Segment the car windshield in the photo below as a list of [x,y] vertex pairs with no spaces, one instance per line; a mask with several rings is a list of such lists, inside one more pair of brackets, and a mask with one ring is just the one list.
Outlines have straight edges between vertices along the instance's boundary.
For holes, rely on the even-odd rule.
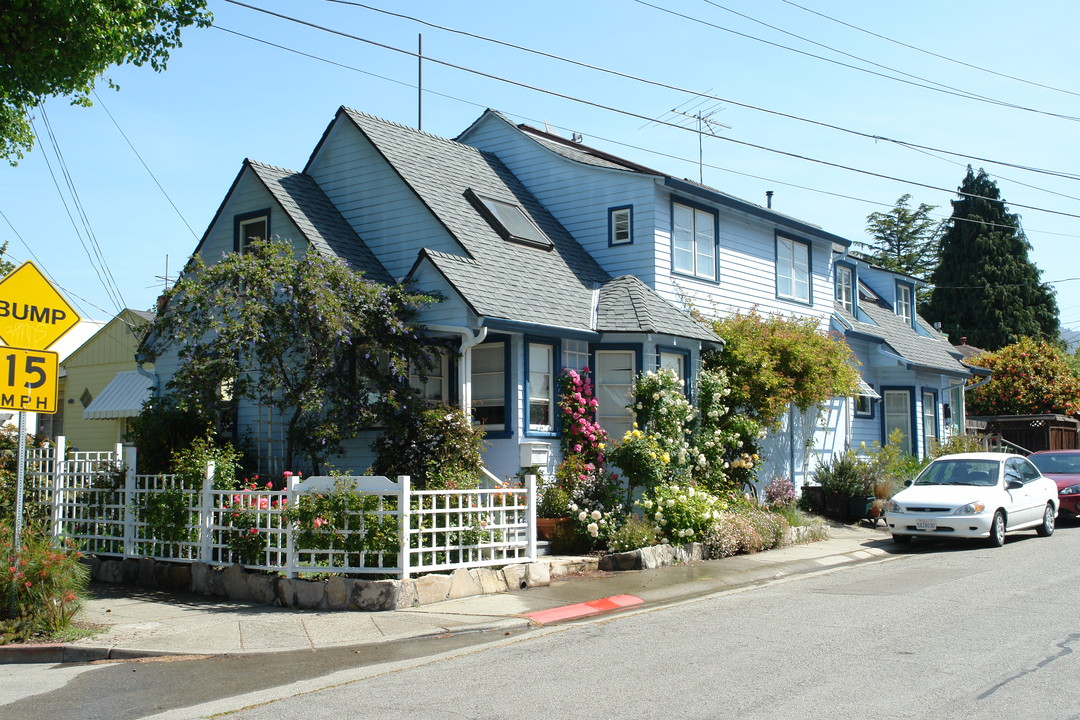
[[1064,453],[1050,453],[1029,456],[1029,460],[1044,474],[1080,474],[1080,454]]
[[999,461],[990,460],[955,459],[953,460],[937,460],[930,464],[915,480],[914,485],[967,485],[990,486],[996,485],[998,481]]

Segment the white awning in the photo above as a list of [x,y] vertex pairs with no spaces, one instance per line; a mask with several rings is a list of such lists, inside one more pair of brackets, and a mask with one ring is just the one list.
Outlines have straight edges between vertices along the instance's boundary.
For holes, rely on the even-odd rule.
[[92,401],[83,412],[84,419],[112,419],[133,417],[139,414],[145,401],[150,397],[153,380],[137,371],[120,371]]
[[858,379],[858,391],[854,394],[857,396],[869,397],[875,399],[880,399],[880,396],[871,386],[861,379]]

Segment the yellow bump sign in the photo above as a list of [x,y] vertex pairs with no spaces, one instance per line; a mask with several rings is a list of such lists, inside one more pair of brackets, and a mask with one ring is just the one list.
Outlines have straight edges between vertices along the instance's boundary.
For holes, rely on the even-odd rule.
[[51,346],[80,321],[80,317],[54,288],[35,265],[27,260],[0,282],[0,340],[9,345],[43,350]]
[[57,411],[58,369],[58,356],[56,352],[8,347],[0,347],[0,410],[31,412],[54,415]]

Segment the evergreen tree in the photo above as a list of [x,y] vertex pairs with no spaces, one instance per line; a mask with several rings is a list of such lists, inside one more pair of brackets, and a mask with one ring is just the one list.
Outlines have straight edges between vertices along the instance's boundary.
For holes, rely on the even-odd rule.
[[893,209],[888,212],[874,212],[867,217],[866,231],[872,238],[871,242],[856,242],[865,258],[876,265],[921,279],[926,281],[937,264],[938,248],[937,240],[941,224],[931,218],[930,214],[936,207],[921,202],[916,210],[910,207],[911,195],[906,193],[898,199]]
[[952,201],[953,213],[939,242],[940,262],[930,278],[934,288],[925,313],[930,322],[939,322],[954,344],[966,336],[970,344],[989,350],[996,350],[1026,337],[1056,341],[1059,330],[1058,309],[1053,290],[1040,282],[1040,272],[1028,258],[1029,245],[1020,225],[1019,217],[1009,212],[994,181],[981,168],[976,175],[969,166],[957,199]]

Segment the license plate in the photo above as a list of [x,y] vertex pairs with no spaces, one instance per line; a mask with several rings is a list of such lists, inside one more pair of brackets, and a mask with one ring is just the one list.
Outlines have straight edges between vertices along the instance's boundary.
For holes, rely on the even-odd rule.
[[928,530],[930,531],[938,529],[937,528],[936,520],[926,519],[921,519],[916,521],[916,530]]

